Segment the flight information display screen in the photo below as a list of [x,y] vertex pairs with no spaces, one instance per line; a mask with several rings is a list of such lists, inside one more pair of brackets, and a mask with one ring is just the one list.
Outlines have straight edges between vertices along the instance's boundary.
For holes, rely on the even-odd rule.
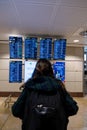
[[52,55],[52,38],[44,38],[40,40],[40,58],[42,58],[51,59]]
[[16,82],[22,82],[22,61],[10,61],[9,68],[9,82],[13,83]]
[[65,62],[55,62],[53,65],[53,70],[56,78],[62,80],[64,83],[65,79]]
[[25,73],[24,80],[25,82],[32,77],[33,72],[35,68],[37,61],[36,61],[28,60],[30,61],[25,61]]
[[10,36],[9,39],[9,45],[10,55],[10,59],[22,59],[22,37],[16,37]]
[[56,60],[65,60],[65,56],[66,48],[66,39],[58,39],[54,41],[54,46],[53,59]]
[[26,38],[24,43],[25,45],[25,59],[36,59],[37,57],[37,38],[31,37],[30,38]]

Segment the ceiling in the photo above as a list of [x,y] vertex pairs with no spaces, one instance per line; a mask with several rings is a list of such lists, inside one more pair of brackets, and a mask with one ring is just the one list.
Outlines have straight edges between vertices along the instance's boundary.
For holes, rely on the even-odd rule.
[[[80,32],[85,31],[87,30],[87,0],[0,0],[0,40],[8,40],[9,36],[17,35],[20,36],[34,35],[41,36],[45,35],[46,36],[62,37],[67,39],[67,42],[68,44],[79,45],[87,44],[86,41],[87,38],[79,35]],[[72,41],[76,39],[80,39],[78,43],[75,43]]]

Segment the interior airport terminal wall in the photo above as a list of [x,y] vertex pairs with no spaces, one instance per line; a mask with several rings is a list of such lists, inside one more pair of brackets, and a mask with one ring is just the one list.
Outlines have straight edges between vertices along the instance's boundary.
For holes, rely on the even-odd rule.
[[84,59],[84,51],[83,47],[67,47],[66,54],[66,58],[65,62],[66,64],[65,71],[66,69],[65,74],[65,83],[67,90],[73,94],[74,95],[82,96],[83,94],[83,73],[84,69],[83,71]]
[[9,56],[9,44],[5,43],[7,44],[3,43],[5,44],[0,44],[0,95],[2,96],[7,95],[7,96],[11,93],[20,92],[19,87],[20,87],[22,83],[9,83],[9,65],[10,61],[16,60],[14,59],[10,59]]
[[[66,51],[66,57],[64,63],[65,61],[65,83],[67,90],[75,95],[79,96],[83,95],[83,47],[72,47],[67,46]],[[20,90],[21,89],[19,89],[22,84],[23,84],[24,80],[23,81],[22,83],[9,83],[9,62],[12,60],[16,60],[14,59],[10,59],[9,56],[9,44],[4,44],[6,43],[2,44],[0,42],[0,96],[6,96],[11,93],[13,93],[13,95],[15,95],[19,94]],[[22,77],[24,77],[24,66],[23,64],[22,70],[23,72]],[[22,61],[24,64],[24,59],[19,60]]]

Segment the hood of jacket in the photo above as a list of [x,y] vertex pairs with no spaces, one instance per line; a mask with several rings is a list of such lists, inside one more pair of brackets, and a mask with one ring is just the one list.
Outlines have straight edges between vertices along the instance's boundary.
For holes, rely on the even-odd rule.
[[56,79],[50,77],[44,76],[40,76],[42,77],[38,77],[34,79],[30,79],[25,83],[25,87],[32,90],[37,91],[53,91],[57,90],[60,86],[60,85]]

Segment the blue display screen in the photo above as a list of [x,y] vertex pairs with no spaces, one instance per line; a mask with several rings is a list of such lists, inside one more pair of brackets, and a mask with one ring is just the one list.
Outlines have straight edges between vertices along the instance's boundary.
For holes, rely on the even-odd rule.
[[10,55],[10,59],[22,59],[22,37],[14,37],[10,36],[9,39],[9,45]]
[[22,82],[22,61],[11,61],[9,65],[9,82],[13,83],[16,82]]
[[58,39],[60,40],[55,40],[54,42],[54,46],[53,59],[56,60],[65,60],[65,56],[66,48],[66,39]]
[[62,80],[64,83],[65,79],[65,62],[55,62],[53,65],[53,69],[55,77],[58,79]]
[[52,38],[44,38],[46,39],[41,39],[40,42],[40,58],[42,58],[51,59],[52,55]]
[[37,57],[37,38],[32,37],[30,38],[26,38],[24,44],[25,42],[25,59],[36,59]]

